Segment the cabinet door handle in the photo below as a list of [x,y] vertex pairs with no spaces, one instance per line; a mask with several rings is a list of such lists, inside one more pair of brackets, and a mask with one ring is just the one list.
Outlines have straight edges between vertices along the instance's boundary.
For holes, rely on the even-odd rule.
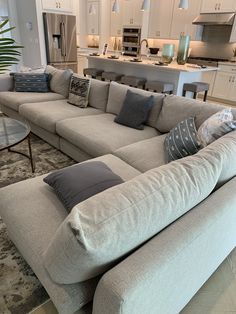
[[222,9],[221,8],[221,3],[219,3],[218,6],[218,10]]
[[218,7],[218,3],[216,3],[215,6],[215,11],[216,11]]
[[235,77],[234,75],[232,82],[234,83],[235,81]]
[[58,8],[58,3],[56,1],[56,8]]
[[230,83],[232,80],[232,76],[230,76],[229,81]]

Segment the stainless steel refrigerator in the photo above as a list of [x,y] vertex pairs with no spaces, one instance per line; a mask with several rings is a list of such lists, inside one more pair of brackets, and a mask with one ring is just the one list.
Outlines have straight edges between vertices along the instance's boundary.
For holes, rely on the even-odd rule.
[[47,63],[57,68],[62,69],[70,68],[77,74],[77,55],[76,32],[76,17],[71,15],[65,15],[49,13],[43,13],[45,36],[46,45]]

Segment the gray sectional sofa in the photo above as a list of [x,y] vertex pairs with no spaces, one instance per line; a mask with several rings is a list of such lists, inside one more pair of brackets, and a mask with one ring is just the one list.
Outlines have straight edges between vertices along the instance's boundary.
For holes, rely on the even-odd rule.
[[[116,186],[96,195],[74,207],[69,215],[53,191],[43,181],[44,175],[0,189],[0,214],[7,226],[10,237],[46,289],[59,312],[65,314],[75,313],[114,314],[179,313],[203,284],[236,246],[236,197],[235,192],[236,176],[236,132],[229,133],[192,156],[166,164],[163,145],[166,134],[180,121],[190,116],[195,116],[197,127],[210,116],[225,107],[174,96],[165,96],[161,94],[155,94],[155,103],[146,126],[142,131],[116,124],[113,119],[120,111],[127,89],[133,89],[123,85],[92,80],[89,102],[89,107],[82,109],[69,104],[63,96],[56,93],[34,94],[5,91],[0,93],[1,110],[11,117],[28,120],[33,132],[79,162],[90,162],[89,159],[102,161],[124,180],[123,184]],[[64,283],[63,272],[57,272],[63,265],[69,271],[75,267],[82,270],[79,282]],[[0,85],[9,90],[13,87],[11,77],[0,78]],[[45,257],[54,267],[53,271],[45,267]],[[138,93],[149,95],[151,93],[136,89]],[[56,274],[62,278],[60,283],[55,280]]]

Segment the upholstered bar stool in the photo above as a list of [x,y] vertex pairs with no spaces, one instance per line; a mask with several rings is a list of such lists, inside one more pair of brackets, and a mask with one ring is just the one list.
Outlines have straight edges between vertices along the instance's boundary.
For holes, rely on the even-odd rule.
[[93,68],[84,68],[83,71],[84,76],[91,76],[91,77],[96,79],[97,77],[101,77],[103,72],[104,71],[99,69]]
[[204,96],[203,100],[206,101],[209,88],[209,84],[204,82],[195,82],[191,83],[185,83],[183,86],[183,94],[181,94],[185,97],[186,96],[186,92],[192,92],[193,94],[193,98],[196,99],[197,97],[197,93],[202,92],[204,92]]
[[119,82],[121,80],[122,74],[119,74],[115,72],[107,72],[105,70],[102,74],[102,80],[107,81],[105,80],[110,81],[114,81]]
[[150,90],[159,93],[167,93],[172,94],[174,89],[174,85],[171,83],[164,82],[158,81],[147,81],[145,85],[145,89],[148,90]]
[[140,87],[144,89],[146,81],[146,79],[134,76],[128,76],[124,75],[126,76],[122,76],[121,81],[122,84],[128,85],[132,87],[136,87],[136,88]]

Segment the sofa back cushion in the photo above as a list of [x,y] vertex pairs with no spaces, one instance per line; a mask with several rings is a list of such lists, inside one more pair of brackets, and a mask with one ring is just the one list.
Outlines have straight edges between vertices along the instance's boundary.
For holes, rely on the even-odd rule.
[[196,155],[187,157],[171,163],[151,170],[127,182],[105,191],[77,205],[58,229],[44,254],[44,265],[54,281],[66,284],[84,281],[108,270],[117,262],[185,213],[202,201],[213,191],[217,184],[222,184],[236,175],[236,165],[235,161],[236,149],[236,131],[226,135],[200,151]]
[[53,67],[54,66],[47,65],[45,71],[46,73],[51,75],[50,82],[50,90],[54,92],[60,94],[66,98],[68,98],[69,92],[69,87],[71,79],[71,77],[73,73],[73,71],[69,69],[63,70],[58,69]]
[[95,79],[91,79],[91,84],[90,88],[88,101],[90,106],[103,111],[105,112],[107,104],[108,98],[109,88],[110,84],[109,82],[105,82]]
[[162,107],[164,97],[166,97],[162,94],[159,94],[150,92],[120,84],[115,82],[112,82],[110,86],[107,107],[106,111],[113,114],[118,115],[120,112],[122,107],[128,90],[130,90],[135,93],[149,97],[152,95],[154,96],[154,104],[146,124],[152,127],[156,127],[156,125],[157,119]]
[[[196,128],[198,129],[202,123],[212,115],[219,111],[228,108],[222,105],[218,105],[201,101],[196,100],[172,95],[168,95],[164,98],[162,109],[159,115],[157,122],[157,129],[162,133],[167,133],[173,128],[180,122],[191,116],[195,117]],[[233,109],[232,112],[236,120],[236,109]]]

